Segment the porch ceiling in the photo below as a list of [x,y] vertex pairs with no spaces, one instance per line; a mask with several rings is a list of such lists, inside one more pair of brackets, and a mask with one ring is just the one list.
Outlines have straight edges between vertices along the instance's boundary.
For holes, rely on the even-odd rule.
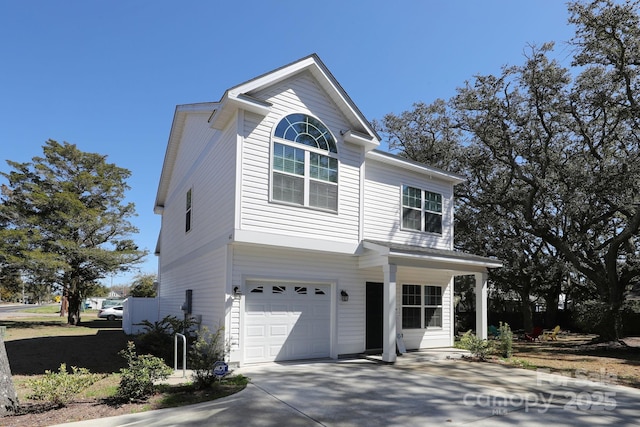
[[497,268],[502,267],[502,262],[498,259],[479,256],[458,251],[447,250],[369,240],[363,240],[362,246],[364,250],[360,256],[360,264],[361,268],[387,264],[394,264],[400,266],[406,266],[449,270],[461,274],[467,274],[485,272],[490,268]]

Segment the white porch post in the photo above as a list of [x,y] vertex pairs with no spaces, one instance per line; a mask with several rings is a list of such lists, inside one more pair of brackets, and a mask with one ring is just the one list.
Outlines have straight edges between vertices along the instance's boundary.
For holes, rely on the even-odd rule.
[[487,272],[473,274],[475,275],[476,316],[476,334],[478,338],[484,339],[488,338],[487,304]]
[[396,361],[396,280],[397,266],[394,264],[386,264],[383,267],[384,276],[383,293],[383,347],[382,361],[392,363]]

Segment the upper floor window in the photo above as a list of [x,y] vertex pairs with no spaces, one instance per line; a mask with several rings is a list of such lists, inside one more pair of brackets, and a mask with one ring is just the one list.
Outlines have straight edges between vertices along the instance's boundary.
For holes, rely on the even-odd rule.
[[407,186],[403,186],[402,205],[402,227],[406,229],[430,232],[442,234],[442,194]]
[[186,204],[185,225],[185,232],[189,232],[191,230],[192,198],[192,191],[193,190],[189,189],[186,194]]
[[338,189],[338,165],[336,141],[330,132],[319,120],[304,114],[292,114],[283,118],[276,127],[274,134],[272,173],[272,200],[280,201],[305,206],[337,211]]

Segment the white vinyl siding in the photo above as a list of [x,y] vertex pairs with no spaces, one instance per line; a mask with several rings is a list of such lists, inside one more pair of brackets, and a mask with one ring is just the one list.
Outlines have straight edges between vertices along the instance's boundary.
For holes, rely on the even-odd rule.
[[[171,182],[162,218],[160,273],[164,266],[186,256],[198,257],[203,246],[210,245],[211,241],[223,236],[227,237],[233,228],[235,191],[235,161],[236,139],[234,129],[228,129],[223,132],[215,132],[208,127],[206,115],[199,115],[199,120],[191,124],[196,130],[185,129],[185,134],[209,139],[198,143],[182,143],[177,157],[175,177]],[[185,233],[185,193],[192,189],[191,227],[195,227],[194,221],[197,221],[197,232]],[[196,163],[188,165],[183,158],[192,159]],[[206,125],[207,133],[203,129],[202,121]],[[197,147],[196,156],[191,152]]]
[[[265,118],[250,114],[245,114],[244,130],[240,229],[288,236],[349,242],[357,246],[359,234],[360,214],[359,193],[361,153],[357,147],[341,143],[338,132],[349,127],[333,103],[317,85],[311,76],[304,74],[292,79],[284,81],[265,92],[251,95],[273,104],[270,114]],[[331,212],[300,206],[270,202],[270,195],[272,135],[273,129],[282,118],[293,112],[313,115],[323,122],[338,139],[338,160],[339,180],[337,212]],[[331,197],[330,193],[323,196],[321,189],[317,187],[317,194],[321,197]]]
[[[452,250],[453,246],[453,188],[451,184],[443,181],[426,177],[398,168],[367,159],[365,175],[364,204],[364,239],[383,241]],[[404,185],[442,195],[442,233],[427,233],[403,227],[403,189]],[[424,222],[416,210],[415,223],[417,228],[419,222]]]
[[185,300],[185,291],[190,288],[193,292],[192,311],[192,316],[201,316],[203,325],[207,326],[211,331],[215,331],[219,326],[225,324],[225,292],[226,274],[225,270],[227,262],[226,255],[226,245],[218,249],[203,253],[198,257],[187,259],[167,266],[161,274],[159,291],[160,303],[160,318],[170,314],[180,319],[184,319],[184,313],[179,309]]
[[[228,235],[233,228],[235,191],[235,177],[236,133],[234,127],[215,132],[207,122],[209,114],[194,114],[186,120],[187,125],[179,149],[162,216],[162,231],[160,239],[159,278],[160,316],[172,315],[182,319],[184,315],[180,308],[185,299],[185,290],[193,289],[193,315],[201,316],[203,324],[214,330],[225,323],[225,308],[227,252]],[[191,227],[197,227],[196,232],[185,233],[185,194],[192,188]]]
[[[365,298],[366,282],[383,282],[382,268],[359,269],[357,257],[347,257],[322,253],[317,253],[267,247],[247,246],[234,247],[233,265],[234,271],[231,281],[235,284],[242,284],[244,293],[248,292],[248,286],[252,283],[260,282],[301,283],[331,283],[332,287],[332,356],[362,353],[365,349]],[[402,330],[399,318],[398,332],[402,332],[408,349],[449,346],[453,344],[450,332],[452,318],[448,308],[451,303],[451,287],[449,283],[452,277],[450,272],[406,267],[398,267],[397,282],[397,307],[399,313],[401,309],[402,283],[424,283],[425,279],[431,284],[442,287],[442,327],[431,329]],[[345,290],[349,295],[349,302],[342,302],[339,295],[341,290]],[[247,339],[246,332],[240,334],[241,341]]]

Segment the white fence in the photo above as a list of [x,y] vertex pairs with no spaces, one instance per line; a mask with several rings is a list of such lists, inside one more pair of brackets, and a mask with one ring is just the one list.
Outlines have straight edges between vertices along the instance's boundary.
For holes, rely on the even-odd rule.
[[123,316],[122,328],[126,335],[132,335],[144,332],[144,328],[137,324],[145,320],[146,320],[152,323],[158,321],[159,309],[159,298],[141,298],[129,297],[124,301],[123,306],[124,307]]

